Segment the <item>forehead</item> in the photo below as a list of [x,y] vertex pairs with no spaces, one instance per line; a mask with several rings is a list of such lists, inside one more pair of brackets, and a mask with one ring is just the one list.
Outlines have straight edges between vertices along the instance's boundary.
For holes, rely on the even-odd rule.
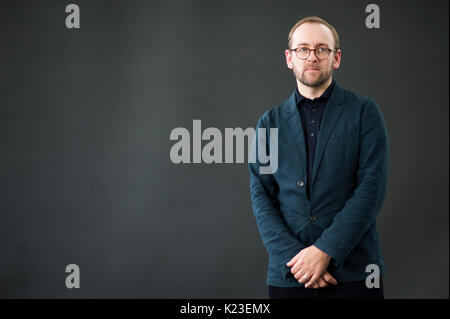
[[300,44],[306,44],[314,46],[321,44],[325,44],[332,48],[334,41],[333,36],[331,30],[326,26],[322,24],[316,23],[304,23],[297,28],[292,35],[291,41],[292,47],[296,47]]

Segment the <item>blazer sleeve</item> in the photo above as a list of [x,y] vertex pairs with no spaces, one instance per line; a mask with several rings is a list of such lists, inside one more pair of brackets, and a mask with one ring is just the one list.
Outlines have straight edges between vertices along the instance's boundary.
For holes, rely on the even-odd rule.
[[[260,174],[260,168],[261,164],[257,158],[258,134],[258,128],[266,128],[266,141],[270,140],[268,134],[269,126],[264,124],[262,117],[258,122],[252,147],[253,151],[253,161],[249,159],[250,185],[253,211],[262,240],[270,256],[275,259],[284,278],[293,278],[290,267],[286,266],[287,262],[306,246],[299,241],[291,232],[287,226],[282,216],[277,196],[279,188],[277,182],[272,174]],[[270,145],[266,149],[266,154],[269,155]],[[270,163],[263,163],[264,167]],[[270,144],[266,142],[266,145]]]
[[375,101],[369,99],[362,111],[361,118],[360,135],[359,166],[357,172],[357,186],[352,197],[347,201],[342,209],[336,215],[331,225],[323,231],[320,237],[315,241],[314,245],[332,257],[336,266],[340,267],[371,225],[376,222],[376,217],[380,210],[385,197],[387,183],[389,163],[389,148],[388,135],[381,111]]

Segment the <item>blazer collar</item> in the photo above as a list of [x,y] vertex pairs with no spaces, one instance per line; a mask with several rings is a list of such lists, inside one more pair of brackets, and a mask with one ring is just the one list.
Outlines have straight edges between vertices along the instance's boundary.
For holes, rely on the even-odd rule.
[[[333,90],[335,82],[336,82],[333,78],[332,81],[329,86],[322,94],[318,99],[325,99],[328,101]],[[297,106],[299,106],[299,104],[303,99],[310,100],[299,93],[301,92],[298,91],[298,85],[297,87],[294,91],[295,93],[295,97]]]
[[[340,86],[338,82],[333,79],[334,83],[334,87],[331,93],[331,96],[327,104],[327,108],[330,105],[339,105],[344,103],[344,89]],[[299,113],[297,109],[296,100],[296,92],[297,88],[296,88],[288,99],[286,103],[287,109],[286,107],[285,112],[289,113],[293,113],[297,112],[298,116],[300,114]]]

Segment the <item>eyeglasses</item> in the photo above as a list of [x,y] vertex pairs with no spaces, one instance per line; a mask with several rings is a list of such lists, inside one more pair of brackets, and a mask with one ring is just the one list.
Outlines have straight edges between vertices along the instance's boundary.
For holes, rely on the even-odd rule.
[[310,49],[307,47],[300,47],[293,49],[289,49],[289,51],[294,51],[297,58],[299,59],[306,60],[309,56],[311,51],[314,51],[315,54],[318,60],[323,60],[327,58],[331,52],[335,52],[338,50],[334,50],[327,48]]

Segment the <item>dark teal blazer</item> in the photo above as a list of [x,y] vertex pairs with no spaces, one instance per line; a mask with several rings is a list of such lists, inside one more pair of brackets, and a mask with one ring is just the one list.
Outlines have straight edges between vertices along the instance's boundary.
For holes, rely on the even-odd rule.
[[[258,122],[257,127],[266,129],[267,141],[270,141],[269,128],[278,128],[278,167],[273,174],[260,174],[259,168],[268,164],[249,161],[250,183],[253,211],[261,237],[269,255],[266,284],[274,286],[287,287],[303,286],[292,275],[286,263],[301,250],[312,244],[332,257],[328,270],[339,282],[363,280],[372,272],[366,272],[366,267],[371,264],[378,265],[381,277],[386,274],[385,263],[381,251],[376,219],[385,197],[388,174],[389,156],[389,146],[387,129],[381,112],[374,100],[345,90],[336,82],[331,96],[325,109],[319,131],[314,162],[310,200],[306,194],[307,170],[305,140],[300,115],[295,102],[295,92],[286,101],[264,113]],[[270,154],[271,144],[267,142],[266,153]],[[254,141],[258,141],[258,133]]]

